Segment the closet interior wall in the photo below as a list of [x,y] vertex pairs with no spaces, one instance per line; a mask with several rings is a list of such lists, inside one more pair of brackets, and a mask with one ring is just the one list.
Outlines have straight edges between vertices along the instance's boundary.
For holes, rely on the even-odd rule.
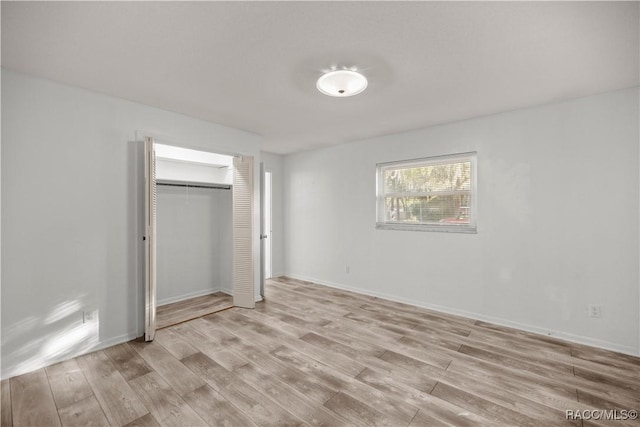
[[[157,305],[160,306],[221,291],[232,294],[232,265],[233,261],[232,220],[232,175],[230,167],[217,167],[206,164],[159,158],[156,165],[158,182],[157,189]],[[156,144],[156,153],[161,149]],[[163,146],[164,152],[165,154],[168,146]]]
[[162,305],[220,291],[231,294],[232,254],[231,191],[227,189],[205,188],[182,186],[168,186],[159,184],[157,190],[157,255],[158,259],[157,276],[157,304]]

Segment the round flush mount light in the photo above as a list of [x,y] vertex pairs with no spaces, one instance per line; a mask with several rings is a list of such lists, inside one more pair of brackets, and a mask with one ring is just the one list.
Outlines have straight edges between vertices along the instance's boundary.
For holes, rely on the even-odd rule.
[[325,95],[336,97],[346,97],[355,95],[360,93],[366,89],[368,82],[365,76],[355,71],[347,70],[335,70],[322,75],[318,80],[316,85],[318,90]]

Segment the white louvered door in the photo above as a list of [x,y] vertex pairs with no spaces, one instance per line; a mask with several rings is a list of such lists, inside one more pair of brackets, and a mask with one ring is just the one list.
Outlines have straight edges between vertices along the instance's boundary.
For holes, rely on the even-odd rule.
[[145,233],[144,237],[145,245],[145,341],[151,341],[155,338],[156,324],[156,204],[157,200],[156,181],[156,162],[154,144],[153,138],[147,137],[145,140]]
[[253,158],[248,156],[234,158],[233,201],[233,302],[235,306],[247,308],[254,308],[255,304],[254,288],[253,249],[252,229],[253,213]]

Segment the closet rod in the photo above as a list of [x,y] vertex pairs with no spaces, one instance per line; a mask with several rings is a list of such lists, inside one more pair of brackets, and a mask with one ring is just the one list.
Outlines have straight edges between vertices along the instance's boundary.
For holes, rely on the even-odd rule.
[[158,182],[157,185],[162,186],[182,187],[193,188],[219,189],[230,190],[232,186],[228,185],[217,185],[213,184],[209,185],[183,184],[173,183],[164,183]]

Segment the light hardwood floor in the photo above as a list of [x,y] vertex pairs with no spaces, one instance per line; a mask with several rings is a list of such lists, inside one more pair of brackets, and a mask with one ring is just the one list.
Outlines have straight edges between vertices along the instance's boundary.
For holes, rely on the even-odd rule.
[[177,324],[223,310],[233,306],[233,297],[222,292],[217,292],[212,294],[193,298],[169,304],[158,306],[156,312],[156,328],[158,329]]
[[132,341],[2,382],[2,425],[41,426],[55,425],[76,426],[107,425],[150,426],[292,426],[296,425],[363,426],[517,425],[521,426],[590,425],[638,425],[638,421],[568,421],[564,410],[614,409],[640,409],[640,359],[472,320],[289,279],[269,280],[266,289],[267,302],[257,304],[256,310],[232,309],[160,330],[154,343]]

